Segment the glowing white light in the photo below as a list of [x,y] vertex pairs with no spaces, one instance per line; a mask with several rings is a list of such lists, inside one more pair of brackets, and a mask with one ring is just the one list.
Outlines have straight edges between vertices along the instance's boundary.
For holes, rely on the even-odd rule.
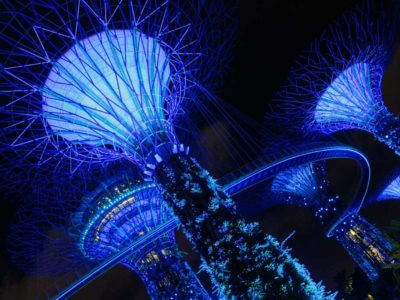
[[72,142],[87,144],[95,146],[107,144],[114,145],[126,150],[133,145],[138,145],[147,137],[160,131],[165,127],[163,108],[170,78],[170,69],[168,56],[156,40],[135,30],[106,30],[79,41],[65,53],[55,62],[42,89],[44,115],[53,132]]
[[368,124],[373,118],[375,114],[374,110],[376,102],[370,83],[370,68],[368,64],[364,63],[357,63],[344,70],[330,85],[321,96],[315,109],[314,116],[315,121],[320,124],[329,123],[335,123],[339,126],[335,128],[330,127],[327,131],[334,131],[350,127],[362,127],[363,124]]

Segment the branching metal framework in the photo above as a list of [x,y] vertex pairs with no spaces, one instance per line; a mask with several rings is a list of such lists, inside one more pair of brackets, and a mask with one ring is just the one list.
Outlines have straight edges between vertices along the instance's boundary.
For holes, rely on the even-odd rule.
[[293,130],[301,131],[306,133],[317,132],[327,134],[342,130],[353,129],[359,129],[369,132],[378,140],[384,143],[398,154],[400,153],[400,137],[399,118],[391,113],[385,105],[382,98],[381,85],[382,77],[386,66],[391,59],[398,35],[399,29],[399,4],[395,1],[383,1],[365,0],[364,2],[331,25],[323,35],[301,57],[290,72],[288,81],[284,85],[276,97],[276,110],[272,116],[283,121],[282,125]]

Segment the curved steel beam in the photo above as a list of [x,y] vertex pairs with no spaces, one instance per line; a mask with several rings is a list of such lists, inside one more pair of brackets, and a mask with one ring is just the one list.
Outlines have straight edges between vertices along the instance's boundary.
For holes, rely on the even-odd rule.
[[[327,236],[329,237],[333,234],[333,230],[348,216],[352,213],[359,211],[362,206],[367,193],[370,181],[371,171],[370,165],[368,160],[363,153],[356,149],[348,146],[319,146],[315,148],[305,150],[301,152],[281,158],[271,163],[265,159],[261,158],[226,176],[220,180],[220,183],[227,182],[224,186],[224,189],[228,194],[233,195],[240,193],[249,188],[265,180],[274,176],[283,170],[312,162],[316,162],[331,159],[341,159],[339,158],[351,159],[357,162],[361,170],[360,178],[357,191],[347,210],[343,213],[328,231]],[[245,175],[235,175],[239,173]]]

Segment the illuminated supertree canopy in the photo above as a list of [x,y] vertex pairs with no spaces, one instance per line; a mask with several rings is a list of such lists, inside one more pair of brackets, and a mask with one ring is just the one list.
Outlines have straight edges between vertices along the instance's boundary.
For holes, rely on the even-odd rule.
[[[318,165],[309,163],[310,164],[298,166],[294,168],[290,168],[278,174],[273,181],[271,187],[271,191],[278,193],[284,193],[289,204],[296,204],[306,207],[310,207],[315,211],[315,216],[319,218],[322,224],[326,223],[330,224],[335,215],[339,215],[338,202],[339,196],[329,196],[330,192],[328,190],[328,182],[324,176],[324,167],[322,164]],[[299,196],[303,199],[299,200],[297,196],[292,199],[292,196],[287,197],[288,194]]]
[[345,205],[338,195],[335,195],[329,188],[329,184],[325,172],[325,167],[323,163],[309,163],[294,168],[290,168],[276,175],[271,186],[271,190],[281,199],[289,204],[311,208],[318,219],[327,229],[333,224],[346,208]]
[[[67,183],[53,184],[53,191],[48,191],[40,185],[52,182],[43,176],[36,178],[34,189],[42,199],[35,206],[29,205],[22,208],[20,212],[20,221],[13,226],[11,241],[15,261],[23,269],[40,274],[56,275],[82,269],[82,265],[92,265],[103,261],[173,217],[169,209],[166,205],[154,183],[145,183],[135,178],[135,172],[124,172],[117,175],[113,172],[97,169],[100,182],[98,187],[90,191],[95,184],[94,178],[84,180],[81,173],[80,184],[73,180]],[[145,284],[149,296],[153,299],[209,299],[209,296],[194,273],[184,261],[176,244],[173,231],[167,231],[148,242],[142,247],[127,254],[120,263],[137,273]],[[45,262],[38,264],[38,258],[46,247],[52,249]],[[81,194],[87,195],[82,198],[74,198]],[[64,188],[57,191],[56,186]],[[105,180],[110,175],[111,179]]]
[[388,110],[382,98],[381,84],[383,73],[392,56],[396,44],[399,25],[399,9],[397,1],[380,1],[366,0],[331,25],[327,30],[298,61],[290,72],[288,80],[277,95],[276,100],[276,111],[272,114],[276,118],[284,120],[285,127],[307,133],[316,132],[327,134],[343,130],[354,129],[364,130],[370,133],[378,140],[382,142],[399,154],[399,118]]
[[[5,82],[1,92],[11,99],[9,104],[3,106],[3,112],[10,115],[11,122],[5,131],[7,143],[18,152],[18,146],[25,150],[24,155],[34,154],[41,164],[57,157],[68,157],[83,164],[125,158],[143,170],[148,182],[156,181],[162,191],[163,197],[180,221],[184,231],[201,255],[204,265],[222,296],[241,298],[300,298],[317,299],[328,298],[322,285],[314,283],[305,269],[272,237],[261,232],[257,224],[245,222],[236,211],[234,202],[215,182],[211,175],[189,155],[189,148],[180,143],[176,132],[190,104],[198,100],[224,62],[222,47],[225,33],[207,19],[215,17],[203,2],[166,1],[160,4],[155,1],[121,1],[112,6],[108,1],[88,1],[80,0],[60,4],[54,1],[36,1],[16,10],[11,4],[5,4],[5,15],[9,14],[2,35],[4,54],[1,75]],[[216,12],[223,13],[219,6]]]
[[[341,210],[346,209],[339,196],[335,196],[329,189],[329,185],[323,165],[319,165],[308,163],[308,164],[286,170],[278,174],[272,183],[271,187],[272,191],[278,194],[281,200],[290,204],[306,207],[310,207],[323,225],[336,217]],[[357,211],[354,211],[339,224],[335,228],[333,234],[335,238],[345,249],[362,269],[371,281],[376,280],[383,265],[391,263],[390,252],[392,249],[392,244],[384,236],[382,232],[359,215]]]
[[155,39],[146,36],[135,29],[129,30],[108,30],[79,41],[54,63],[42,89],[43,107],[43,114],[54,134],[61,136],[70,142],[81,143],[95,146],[107,144],[119,149],[124,149],[136,155],[137,149],[149,151],[147,144],[156,143],[162,137],[168,134],[168,122],[164,116],[164,106],[170,106],[164,102],[168,99],[168,87],[171,80],[170,60],[160,44]]
[[[2,15],[5,16],[1,38],[4,45],[1,52],[6,54],[1,62],[2,89],[1,93],[12,97],[16,102],[3,106],[3,112],[10,115],[9,128],[6,132],[11,133],[9,143],[16,147],[28,143],[48,149],[57,148],[51,155],[60,154],[86,161],[117,159],[122,156],[143,166],[149,153],[153,153],[158,145],[178,141],[174,129],[180,125],[175,123],[184,113],[183,108],[200,97],[203,88],[216,85],[227,60],[219,51],[219,47],[228,47],[229,31],[225,31],[226,40],[222,39],[218,22],[221,28],[230,16],[220,8],[221,1],[209,6],[198,0],[186,5],[178,1],[166,1],[160,4],[155,1],[122,1],[112,4],[107,1],[68,1],[64,3],[36,1],[21,7],[6,3],[2,4]],[[13,128],[18,132],[26,133],[16,136],[12,134]],[[14,128],[18,124],[24,128]]]
[[385,176],[386,177],[382,182],[378,183],[377,188],[371,193],[366,202],[366,206],[370,206],[379,202],[391,200],[396,200],[400,199],[400,183],[399,170],[396,166],[396,168],[388,173],[390,174]]
[[393,199],[400,199],[400,176],[397,176],[385,187],[376,200],[379,201]]

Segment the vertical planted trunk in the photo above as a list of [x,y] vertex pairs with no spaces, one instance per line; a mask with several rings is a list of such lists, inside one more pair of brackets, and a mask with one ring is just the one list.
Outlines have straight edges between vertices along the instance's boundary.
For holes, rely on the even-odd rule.
[[155,300],[161,299],[176,300],[184,299],[191,300],[206,300],[210,299],[206,291],[194,273],[184,260],[181,258],[176,245],[170,245],[171,247],[158,248],[149,252],[141,258],[134,254],[123,262],[124,265],[133,270],[139,275],[145,284],[149,297]]
[[292,258],[286,249],[282,248],[274,238],[263,233],[256,223],[247,223],[236,211],[235,205],[231,198],[222,191],[221,187],[216,184],[214,180],[194,159],[182,154],[172,154],[168,161],[157,164],[156,173],[158,180],[162,187],[165,199],[181,222],[183,228],[187,236],[199,252],[202,258],[204,267],[210,275],[221,294],[229,298],[244,299],[330,299],[325,295],[324,287],[312,280],[305,268]]

